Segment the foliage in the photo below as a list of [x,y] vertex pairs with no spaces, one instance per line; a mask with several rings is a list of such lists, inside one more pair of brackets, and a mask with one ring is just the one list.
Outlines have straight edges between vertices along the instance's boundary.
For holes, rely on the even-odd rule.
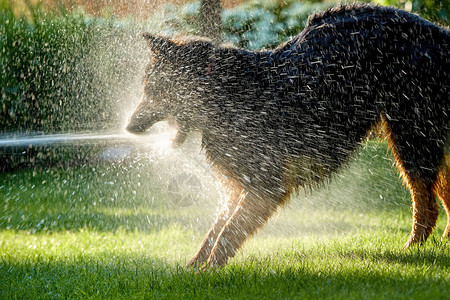
[[236,8],[225,11],[223,15],[224,29],[224,39],[233,43],[238,46],[254,50],[264,48],[272,48],[294,36],[301,32],[305,26],[308,17],[312,12],[326,8],[332,5],[330,2],[316,3],[305,3],[294,1],[282,1],[271,0],[267,1],[249,1]]
[[48,129],[49,123],[56,127],[63,123],[66,118],[71,119],[77,115],[64,110],[71,98],[83,99],[88,95],[87,87],[79,86],[77,79],[82,72],[86,79],[93,77],[87,68],[83,65],[82,58],[88,50],[87,46],[92,37],[89,33],[82,15],[74,14],[69,14],[65,17],[53,15],[47,15],[37,7],[31,10],[32,14],[32,20],[28,20],[23,17],[18,18],[14,15],[11,4],[7,1],[2,0],[2,9],[0,13],[1,23],[5,25],[0,27],[1,32],[0,49],[2,49],[1,62],[3,71],[0,78],[2,93],[1,129],[5,130],[20,128],[34,128],[38,130]]
[[44,11],[39,4],[29,7],[31,18],[15,15],[11,3],[7,0],[0,0],[0,58],[1,73],[0,78],[1,99],[0,106],[0,132],[18,131],[42,131],[47,133],[57,131],[69,131],[104,128],[118,123],[118,118],[115,108],[118,95],[123,94],[123,85],[117,87],[117,80],[130,84],[130,70],[136,69],[136,60],[134,56],[122,56],[129,48],[116,46],[129,39],[129,35],[136,36],[135,32],[122,30],[121,23],[111,19],[91,19],[79,11],[70,12],[63,10],[58,12]]
[[[299,33],[304,27],[307,19],[310,14],[316,10],[321,10],[334,4],[330,2],[299,2],[292,0],[285,1],[269,0],[252,0],[230,9],[224,9],[222,15],[223,37],[223,42],[233,44],[239,47],[246,48],[252,50],[258,50],[264,48],[272,48],[291,37]],[[189,34],[194,34],[198,32],[200,27],[200,2],[197,1],[178,7],[172,4],[164,5],[152,21],[154,23],[148,28],[153,28],[157,32],[162,32],[169,35],[181,32]]]
[[382,5],[388,5],[397,7],[408,10],[412,12],[420,14],[423,17],[431,21],[437,22],[450,27],[450,1],[446,0],[376,0],[375,2]]
[[[274,0],[250,0],[234,8],[224,9],[222,14],[223,36],[224,42],[252,50],[258,50],[264,48],[272,48],[301,32],[305,26],[309,15],[315,11],[319,11],[331,6],[336,5],[336,1],[311,1],[301,2],[293,0],[278,1]],[[163,6],[153,19],[150,28],[154,28],[156,32],[162,32],[168,35],[173,35],[177,33],[194,34],[198,32],[200,27],[200,2],[196,1],[180,6],[169,4]],[[449,2],[444,0],[435,1],[423,0],[415,0],[411,3],[403,0],[378,0],[374,2],[383,5],[389,5],[408,10],[408,4],[412,6],[411,10],[430,20],[446,25],[450,24],[448,17],[450,11]]]

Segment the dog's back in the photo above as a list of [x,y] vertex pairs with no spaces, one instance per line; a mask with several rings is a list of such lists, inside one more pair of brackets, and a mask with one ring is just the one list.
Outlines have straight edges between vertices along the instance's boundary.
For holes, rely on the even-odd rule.
[[[416,176],[432,176],[442,162],[444,145],[448,139],[450,119],[449,79],[450,75],[450,32],[416,16],[393,8],[362,5],[338,7],[310,17],[307,27],[302,33],[273,52],[277,72],[270,81],[277,83],[274,87],[284,100],[277,102],[279,110],[283,111],[282,130],[284,137],[280,139],[290,150],[293,156],[308,157],[317,157],[316,153],[321,153],[319,160],[327,168],[326,173],[334,171],[354,149],[376,122],[385,121],[386,129],[404,156],[402,165]],[[306,181],[299,178],[299,183]]]

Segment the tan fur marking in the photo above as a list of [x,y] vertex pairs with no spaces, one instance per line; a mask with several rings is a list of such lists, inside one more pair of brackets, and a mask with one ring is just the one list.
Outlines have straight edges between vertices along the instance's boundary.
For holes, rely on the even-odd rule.
[[246,195],[242,189],[236,187],[235,189],[230,188],[231,184],[228,185],[229,199],[227,202],[221,209],[214,224],[204,239],[199,249],[192,259],[188,262],[187,266],[191,266],[198,267],[206,263],[215,244],[221,231],[236,209],[238,205]]
[[435,200],[435,196],[433,191],[431,185],[421,178],[410,178],[405,170],[400,156],[397,150],[395,140],[389,127],[384,117],[383,116],[381,124],[388,139],[388,143],[395,161],[395,165],[400,174],[404,184],[409,188],[412,198],[413,208],[413,221],[411,234],[409,239],[403,248],[408,248],[410,245],[418,243],[423,244],[432,232],[436,224],[438,213],[438,206]]
[[285,202],[289,195],[288,193],[284,194],[281,199],[272,199],[262,198],[254,194],[246,194],[246,196],[237,207],[230,219],[226,223],[218,237],[210,256],[205,266],[220,266],[226,263],[227,260],[235,255],[237,250],[241,247],[245,240],[257,232],[257,230],[265,224],[269,218],[277,209],[278,203]]
[[447,214],[447,223],[446,228],[443,234],[442,238],[450,238],[450,156],[447,156],[444,163],[439,172],[437,180],[433,186],[433,190],[436,194],[441,202],[443,207]]

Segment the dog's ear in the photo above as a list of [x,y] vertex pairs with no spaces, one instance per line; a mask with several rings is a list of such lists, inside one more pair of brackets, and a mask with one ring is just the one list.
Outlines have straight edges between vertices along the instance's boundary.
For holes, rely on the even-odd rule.
[[169,39],[161,36],[156,36],[149,33],[143,33],[142,35],[147,42],[150,48],[153,52],[164,54],[170,54],[174,52],[176,48],[176,44]]
[[183,40],[171,39],[159,36],[155,36],[148,33],[144,33],[143,36],[146,40],[152,51],[158,56],[165,59],[169,63],[176,67],[197,72],[203,73],[207,67],[208,59],[213,52],[214,46],[210,40],[199,38]]

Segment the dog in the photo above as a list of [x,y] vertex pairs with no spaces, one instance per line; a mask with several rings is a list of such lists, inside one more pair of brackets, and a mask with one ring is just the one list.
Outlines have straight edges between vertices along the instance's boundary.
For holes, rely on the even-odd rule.
[[245,240],[254,234],[282,204],[286,203],[296,189],[313,187],[323,182],[340,168],[373,128],[380,128],[388,140],[398,169],[411,193],[413,205],[413,221],[411,234],[405,246],[424,243],[435,226],[438,215],[437,194],[449,218],[443,237],[450,237],[450,163],[449,156],[450,98],[450,32],[413,14],[394,8],[360,4],[338,6],[310,16],[305,28],[301,33],[272,51],[252,52],[231,47],[217,46],[206,39],[174,40],[145,33],[144,37],[152,53],[152,59],[145,70],[143,98],[132,115],[126,129],[133,133],[143,133],[156,122],[172,118],[179,129],[174,144],[181,145],[190,131],[197,130],[202,133],[202,146],[217,178],[229,193],[229,201],[223,207],[189,266],[221,266],[234,256]]

